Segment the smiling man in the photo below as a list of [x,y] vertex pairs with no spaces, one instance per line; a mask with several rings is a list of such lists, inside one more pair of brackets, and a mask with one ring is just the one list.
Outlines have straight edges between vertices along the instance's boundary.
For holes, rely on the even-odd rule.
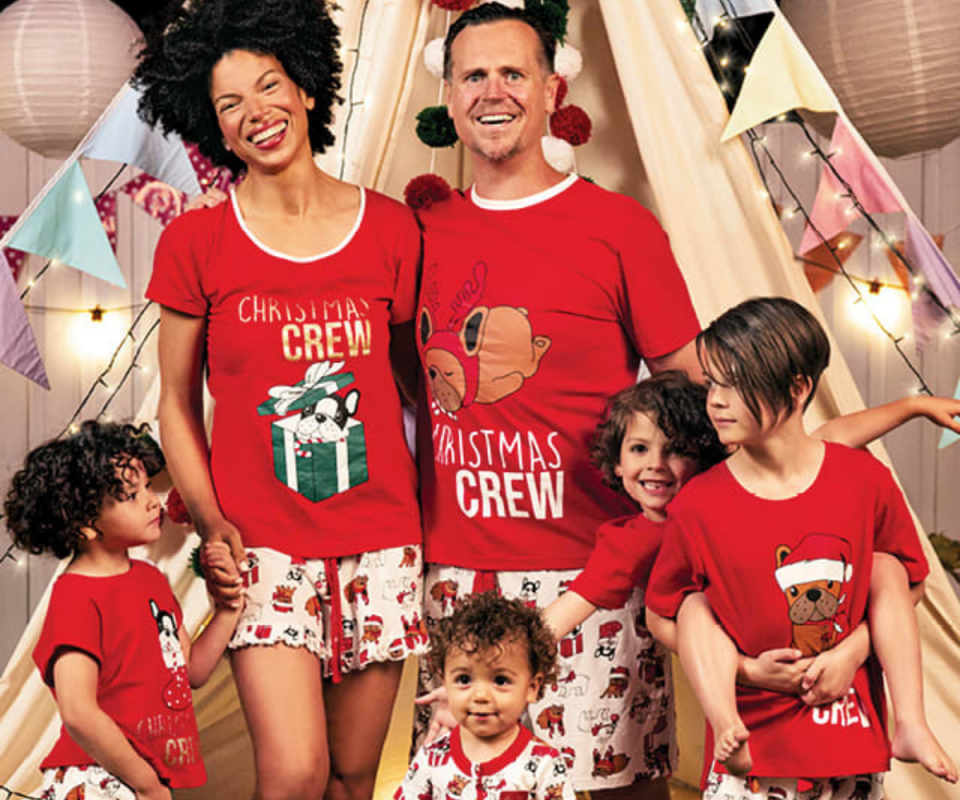
[[[635,379],[642,358],[653,371],[676,367],[700,374],[691,342],[700,328],[667,239],[653,215],[631,199],[553,170],[543,156],[541,143],[560,83],[552,68],[555,42],[537,19],[524,11],[489,2],[466,12],[450,27],[444,49],[449,112],[472,161],[475,185],[420,213],[425,251],[417,336],[428,389],[419,425],[426,559],[429,565],[426,587],[427,616],[433,620],[450,611],[457,596],[493,587],[530,605],[547,606],[586,565],[598,526],[614,517],[638,513],[624,498],[605,487],[589,461],[590,443],[608,398]],[[669,665],[642,625],[642,597],[637,591],[625,608],[600,613],[560,643],[562,678],[530,712],[535,733],[565,752],[576,790],[604,791],[604,797],[667,798],[665,778],[677,764]]]

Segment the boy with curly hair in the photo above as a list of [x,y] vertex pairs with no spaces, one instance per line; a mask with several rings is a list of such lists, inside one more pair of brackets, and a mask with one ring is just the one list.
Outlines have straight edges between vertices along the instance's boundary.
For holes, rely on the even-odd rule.
[[[5,502],[6,523],[16,545],[35,554],[48,552],[71,561],[55,583],[34,660],[54,694],[63,724],[59,738],[40,766],[44,773],[42,800],[109,796],[119,800],[171,800],[171,788],[200,786],[206,780],[190,689],[206,682],[218,662],[235,627],[241,609],[220,603],[202,635],[192,643],[184,628],[181,610],[164,576],[147,561],[131,559],[127,549],[159,539],[163,511],[149,481],[165,464],[160,450],[141,428],[89,421],[71,438],[50,441],[28,454],[24,468],[15,474]],[[204,564],[238,583],[240,579],[225,543],[210,543],[203,549]]]
[[439,620],[431,636],[430,666],[443,678],[451,710],[458,723],[453,730],[419,749],[394,800],[423,800],[456,796],[462,800],[562,800],[573,800],[573,788],[566,775],[566,765],[559,751],[537,738],[519,722],[528,704],[542,697],[544,684],[556,682],[557,653],[555,643],[539,612],[516,599],[508,600],[491,591],[463,599],[451,616]]

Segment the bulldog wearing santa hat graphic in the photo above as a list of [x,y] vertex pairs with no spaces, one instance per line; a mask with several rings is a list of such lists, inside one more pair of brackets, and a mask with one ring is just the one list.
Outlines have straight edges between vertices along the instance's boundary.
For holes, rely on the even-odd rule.
[[775,577],[788,602],[788,613],[792,626],[792,646],[800,650],[804,656],[815,655],[834,646],[847,632],[847,586],[853,573],[853,567],[850,562],[850,545],[844,538],[828,534],[816,533],[805,536],[795,550],[783,544],[776,548],[776,564]]

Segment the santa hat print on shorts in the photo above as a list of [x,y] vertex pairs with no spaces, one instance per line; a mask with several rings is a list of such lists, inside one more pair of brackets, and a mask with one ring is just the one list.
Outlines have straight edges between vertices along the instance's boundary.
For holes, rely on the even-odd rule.
[[832,534],[808,534],[794,550],[789,553],[774,573],[781,591],[798,584],[821,580],[827,580],[845,583],[850,580],[853,570],[850,560],[851,554],[849,542]]

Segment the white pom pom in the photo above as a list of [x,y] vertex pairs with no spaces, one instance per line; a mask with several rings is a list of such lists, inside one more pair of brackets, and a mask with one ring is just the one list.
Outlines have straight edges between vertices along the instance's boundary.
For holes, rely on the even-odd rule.
[[574,80],[581,72],[583,64],[581,53],[575,48],[569,45],[563,44],[555,52],[554,71],[569,82]]
[[427,43],[423,50],[423,59],[425,67],[431,75],[437,78],[443,78],[444,46],[444,38],[436,38]]
[[572,173],[575,169],[575,156],[573,147],[564,140],[551,136],[543,136],[541,140],[544,157],[550,166],[557,171],[563,173]]

